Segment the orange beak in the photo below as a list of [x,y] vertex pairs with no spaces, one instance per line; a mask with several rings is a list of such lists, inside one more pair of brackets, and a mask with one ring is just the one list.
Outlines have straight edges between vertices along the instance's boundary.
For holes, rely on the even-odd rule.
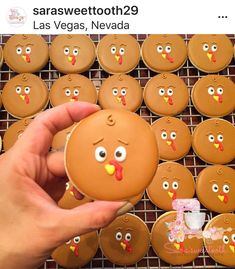
[[217,62],[216,61],[215,53],[211,51],[210,50],[207,54],[208,59],[213,62]]
[[226,204],[228,201],[228,195],[222,192],[223,193],[221,193],[217,196],[220,201]]
[[234,255],[235,252],[235,243],[230,243],[229,248]]
[[176,198],[176,191],[175,190],[172,190],[168,191],[168,196],[173,200],[177,199]]
[[28,63],[30,63],[31,59],[30,61],[30,55],[29,54],[25,54],[23,55],[22,56],[23,60]]
[[72,56],[68,56],[68,58],[67,58],[70,63],[71,61],[72,65],[75,65],[76,61],[76,58],[73,54]]

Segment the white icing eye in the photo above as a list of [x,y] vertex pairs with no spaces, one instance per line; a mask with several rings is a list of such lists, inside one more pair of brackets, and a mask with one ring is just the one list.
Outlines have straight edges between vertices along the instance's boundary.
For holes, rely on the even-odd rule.
[[171,51],[171,45],[170,47],[169,45],[165,47],[165,51],[168,53],[172,52]]
[[121,47],[119,50],[119,54],[122,55],[124,55],[125,51],[125,49]]
[[172,183],[172,187],[174,190],[178,189],[179,186],[177,181],[175,181]]
[[214,95],[215,91],[213,87],[209,87],[208,90],[208,94],[210,95]]
[[217,51],[217,45],[215,44],[213,44],[211,48],[212,53],[213,52]]
[[120,241],[122,238],[122,233],[121,232],[117,232],[115,236],[116,240]]
[[163,189],[166,190],[169,188],[169,184],[168,181],[164,181],[162,185]]
[[31,48],[30,47],[26,47],[25,52],[26,54],[30,54],[31,52]]
[[75,95],[73,96],[78,96],[79,94],[79,90],[78,89],[74,89],[73,94]]
[[223,240],[224,244],[228,244],[229,242],[228,236],[224,235],[223,238]]
[[174,238],[170,235],[169,234],[168,239],[170,242],[174,242]]
[[73,240],[75,244],[78,244],[80,241],[80,236],[78,236],[73,239]]
[[126,233],[125,238],[126,241],[130,241],[131,239],[131,234],[130,233]]
[[65,55],[69,55],[69,48],[67,47],[64,48],[64,53]]
[[120,146],[116,148],[114,155],[115,159],[120,162],[124,161],[126,158],[126,149],[122,146]]
[[214,192],[218,192],[219,188],[217,184],[213,184],[212,187],[212,191]]
[[214,138],[215,139],[213,135],[212,134],[208,136],[209,143],[210,142],[214,142]]
[[22,54],[22,48],[21,47],[17,47],[16,49],[16,53],[19,55]]
[[203,51],[208,51],[209,47],[210,46],[206,43],[204,44],[203,45]]
[[220,134],[217,136],[217,140],[220,142],[224,141],[223,140],[223,136],[224,135]]
[[66,89],[65,91],[65,95],[68,96],[72,95],[71,94],[71,93],[70,89]]
[[70,186],[69,182],[66,182],[66,190],[69,190]]
[[112,47],[111,48],[111,53],[114,54],[116,53],[116,47],[114,46]]
[[122,89],[121,90],[121,95],[124,96],[126,95],[126,89],[124,88]]
[[71,243],[71,240],[69,240],[64,244],[68,244],[67,245]]
[[160,96],[163,96],[165,94],[165,90],[162,88],[160,88],[159,91],[158,91]]
[[170,138],[173,140],[177,139],[176,138],[176,131],[175,133],[174,131],[170,133]]
[[232,234],[231,238],[234,243],[235,241],[235,234]]
[[160,44],[158,47],[157,45],[157,51],[158,53],[162,53],[163,52],[163,48]]
[[118,95],[118,89],[116,88],[115,87],[112,91],[113,95],[116,96]]
[[16,89],[16,93],[19,94],[21,93],[21,87],[17,86]]
[[223,192],[225,193],[229,193],[230,189],[230,187],[226,184],[224,185],[223,186]]
[[73,50],[73,55],[76,56],[78,55],[78,49],[76,48],[74,49]]
[[167,91],[168,96],[172,96],[173,94],[173,89],[171,88],[170,87]]
[[217,93],[220,95],[224,94],[223,93],[223,88],[219,87],[218,89],[217,87]]
[[167,138],[167,134],[166,131],[163,131],[161,134],[161,138],[164,140],[168,139]]
[[106,159],[107,153],[106,149],[104,147],[100,146],[96,148],[95,153],[95,157],[98,162],[102,162]]
[[24,94],[29,94],[31,90],[30,91],[30,87],[25,87],[24,91],[26,93]]

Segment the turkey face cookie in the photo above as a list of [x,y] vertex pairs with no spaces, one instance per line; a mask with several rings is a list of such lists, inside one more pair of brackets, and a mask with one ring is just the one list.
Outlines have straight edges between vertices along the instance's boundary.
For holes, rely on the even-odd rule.
[[209,75],[204,77],[197,81],[192,90],[192,100],[195,107],[202,115],[209,117],[221,117],[230,114],[234,110],[235,106],[235,86],[233,82],[229,79],[223,76],[217,75]]
[[188,152],[191,146],[191,135],[189,129],[185,123],[181,120],[177,118],[171,117],[162,117],[154,122],[152,125],[152,129],[155,134],[158,146],[160,159],[163,160],[177,160],[183,158]]
[[233,47],[232,43],[229,38],[225,35],[216,34],[208,35],[203,35],[197,34],[192,37],[189,42],[188,47],[188,55],[191,62],[196,68],[204,72],[213,73],[219,72],[228,66],[232,59],[233,55]]
[[0,69],[3,63],[3,53],[1,45],[0,48]]
[[189,98],[188,90],[183,80],[174,74],[165,73],[161,74],[155,76],[149,80],[145,87],[144,92],[144,99],[145,103],[149,109],[151,111],[155,114],[162,116],[172,116],[178,114],[184,110],[187,106]]
[[140,49],[139,44],[135,38],[130,35],[116,34],[114,35],[107,35],[102,38],[98,45],[97,50],[97,56],[99,63],[103,69],[107,72],[112,74],[121,73],[128,73],[132,71],[137,65],[139,61],[140,57]]
[[143,60],[146,66],[150,69],[156,72],[173,72],[181,68],[184,64],[187,59],[187,48],[185,43],[183,39],[178,35],[151,35],[145,39],[143,43],[141,51]]
[[229,266],[235,266],[235,215],[230,213],[224,213],[226,214],[221,214],[211,219],[206,226],[204,230],[204,243],[207,251],[210,257],[217,262],[224,265]]
[[99,91],[99,103],[103,109],[112,108],[122,108],[131,111],[135,112],[141,105],[143,98],[142,90],[140,85],[137,80],[128,75],[121,74],[117,74],[110,77],[105,80],[101,87]]
[[148,196],[153,203],[158,207],[165,210],[172,210],[172,204],[173,200],[177,199],[192,198],[195,192],[195,185],[193,177],[191,173],[187,168],[182,165],[175,162],[164,162],[159,165],[155,175],[152,181],[148,187],[147,192]]
[[4,150],[6,151],[12,147],[19,138],[20,138],[24,131],[28,126],[31,123],[32,119],[22,119],[12,124],[6,131],[3,138],[3,142]]
[[197,125],[193,133],[193,137],[192,144],[193,149],[200,159],[208,163],[215,164],[223,164],[228,163],[234,159],[235,155],[235,139],[234,141],[235,133],[235,127],[229,122],[225,120],[221,119],[209,119],[204,121]]
[[158,160],[158,154],[156,140],[150,126],[140,117],[134,113],[119,109],[121,110],[101,110],[89,116],[78,123],[71,133],[65,148],[65,163],[67,174],[69,178],[82,194],[96,200],[125,200],[143,192],[154,176]]
[[93,103],[96,103],[97,99],[97,93],[94,84],[89,79],[82,75],[74,74],[70,74],[61,77],[53,83],[52,87],[50,91],[50,102],[52,106],[56,106],[67,102],[81,101]]
[[[173,210],[162,215],[157,219],[152,228],[151,235],[151,241],[154,252],[164,261],[170,264],[175,265],[181,265],[189,263],[193,261],[199,254],[203,246],[203,242],[202,238],[185,234],[184,229],[187,230],[188,228],[185,223],[184,218],[178,225],[175,223],[176,219],[176,214]],[[171,237],[173,233],[174,237]]]
[[63,73],[81,73],[86,71],[92,66],[94,62],[96,57],[95,52],[95,47],[93,42],[88,36],[84,35],[58,35],[52,42],[49,51],[50,59],[54,67]]
[[4,58],[7,65],[13,70],[18,73],[34,73],[40,70],[45,66],[48,61],[49,55],[48,50],[48,46],[45,40],[39,35],[28,35],[22,34],[24,35],[13,35],[6,43],[4,47]]
[[229,167],[220,165],[216,165],[207,167],[200,172],[197,179],[196,186],[197,197],[204,206],[210,210],[220,213],[231,212],[235,210],[235,196],[233,195],[235,188],[235,170]]
[[92,259],[95,255],[98,249],[98,233],[95,231],[79,236],[75,237],[72,239],[68,241],[56,249],[54,251],[52,254],[52,258],[61,266],[67,268],[79,268],[85,265],[92,260]]
[[5,84],[2,94],[2,98],[3,104],[8,113],[17,118],[23,118],[32,117],[38,113],[45,109],[48,103],[48,89],[46,85],[42,79],[35,75],[26,73],[28,74],[20,74],[14,77],[9,81]]
[[102,229],[101,228],[99,240],[100,247],[104,255],[113,263],[119,265],[129,265],[134,264],[143,258],[147,252],[149,248],[150,242],[150,237],[148,229],[145,223],[138,217],[134,215],[130,214],[125,214],[125,215],[118,217],[108,226]]
[[57,133],[56,134],[53,138],[52,142],[51,147],[53,150],[64,150],[64,149],[66,142],[68,139],[72,130],[76,124],[73,124],[73,125]]

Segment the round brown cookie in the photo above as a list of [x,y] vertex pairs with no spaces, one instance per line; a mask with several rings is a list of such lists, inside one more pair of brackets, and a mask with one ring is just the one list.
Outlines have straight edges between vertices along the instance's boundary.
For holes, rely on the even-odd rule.
[[19,73],[34,73],[40,70],[45,66],[48,61],[49,55],[48,46],[45,40],[39,35],[28,35],[25,34],[21,35],[14,35],[10,38],[9,38],[4,47],[4,58],[7,65],[13,70]]
[[185,123],[181,120],[177,118],[173,117],[162,117],[155,121],[152,125],[152,130],[154,131],[157,141],[159,151],[160,159],[163,160],[170,160],[174,161],[182,158],[189,152],[191,145],[191,135],[189,129]]
[[184,110],[187,106],[189,99],[189,95],[187,87],[183,80],[177,76],[173,74],[168,73],[164,73],[155,76],[148,81],[144,89],[144,99],[145,103],[150,111],[158,115],[163,116],[173,116],[178,114]]
[[[203,242],[202,238],[192,237],[192,238],[185,234],[183,240],[178,240],[176,232],[176,238],[171,238],[170,233],[172,229],[171,227],[176,227],[176,224],[172,224],[176,221],[176,211],[171,211],[165,213],[158,218],[154,224],[152,228],[151,235],[151,242],[153,249],[157,256],[166,262],[173,265],[181,265],[189,263],[193,261],[200,253],[203,246]],[[182,232],[183,231],[179,230],[178,234],[182,236]],[[183,224],[186,225],[185,221],[183,219]]]
[[188,56],[192,64],[198,69],[204,72],[211,73],[215,73],[220,71],[227,67],[231,61],[233,57],[233,47],[232,43],[229,38],[225,35],[219,34],[195,34],[190,40],[188,44]]
[[6,131],[3,138],[3,142],[4,150],[6,151],[12,147],[19,138],[20,138],[24,131],[27,127],[32,121],[32,119],[22,119],[12,124]]
[[140,107],[143,100],[143,94],[142,89],[138,81],[132,77],[128,75],[122,74],[117,74],[112,76],[111,76],[104,81],[101,86],[99,92],[99,96],[98,98],[100,106],[105,109],[112,108],[116,109],[121,108],[134,112]]
[[129,214],[124,215],[116,218],[111,224],[104,228],[100,230],[99,243],[100,247],[104,255],[113,263],[119,265],[128,265],[135,264],[145,256],[149,248],[150,242],[150,238],[149,231],[145,223],[140,218],[135,215]]
[[0,68],[2,66],[3,62],[3,51],[1,45],[0,47]]
[[67,268],[79,268],[85,265],[92,260],[92,259],[95,255],[98,249],[98,232],[94,231],[80,236],[78,236],[72,239],[55,249],[53,253],[52,254],[52,258],[61,266]]
[[93,64],[96,58],[95,50],[95,46],[92,40],[88,36],[84,35],[79,35],[75,34],[71,35],[58,35],[52,42],[49,51],[50,59],[54,67],[63,73],[81,73],[87,71]]
[[228,163],[234,159],[235,155],[235,142],[234,138],[235,136],[235,127],[231,123],[227,121],[222,119],[215,118],[213,119],[209,119],[202,122],[195,127],[192,137],[192,146],[194,151],[200,159],[208,163],[215,164],[223,164]]
[[2,101],[4,106],[8,113],[17,118],[23,118],[32,117],[38,113],[45,109],[48,103],[48,89],[46,83],[42,79],[35,75],[26,73],[27,74],[20,74],[14,77],[6,83],[3,89],[2,96]]
[[53,138],[52,142],[51,147],[53,150],[64,150],[64,149],[66,142],[68,139],[72,130],[76,124],[76,123],[71,126],[57,133],[56,134]]
[[231,212],[235,210],[235,197],[233,194],[235,190],[235,170],[229,167],[221,165],[215,165],[204,168],[199,174],[196,183],[196,188],[197,196],[201,203],[207,208],[212,211],[219,212],[217,213]]
[[137,195],[132,197],[133,198],[128,199],[128,200],[134,207],[139,201],[140,203],[140,201],[142,198],[144,194],[144,192],[141,192],[141,193]]
[[172,206],[172,202],[176,199],[180,199],[191,198],[194,196],[195,190],[195,183],[193,177],[191,173],[187,168],[180,164],[175,162],[164,162],[159,165],[155,175],[152,181],[146,190],[147,194],[152,203],[153,203],[158,207],[165,210],[173,210]]
[[185,43],[183,39],[178,35],[166,35],[154,34],[147,37],[144,41],[142,45],[141,52],[142,58],[146,66],[153,71],[158,72],[173,72],[179,69],[183,66],[187,59],[187,48]]
[[52,106],[56,106],[67,102],[76,101],[83,101],[91,103],[96,103],[97,101],[97,94],[96,89],[92,81],[90,80],[86,77],[82,75],[74,74],[69,74],[64,76],[63,76],[58,79],[54,82],[50,91],[50,102]]
[[[91,115],[79,122],[71,133],[65,148],[65,165],[68,177],[82,194],[96,200],[125,200],[139,194],[144,191],[151,181],[155,173],[157,167],[158,157],[157,145],[155,137],[148,123],[136,114],[122,109],[114,110],[101,110]],[[87,180],[88,178],[93,180]]]
[[198,111],[203,115],[209,117],[221,117],[230,114],[234,110],[235,106],[235,86],[233,82],[229,79],[223,76],[217,75],[207,75],[196,82],[192,90],[191,96],[193,104]]
[[102,38],[97,47],[97,56],[99,63],[103,69],[107,72],[112,74],[121,73],[128,73],[132,71],[137,65],[140,59],[140,48],[139,44],[135,38],[130,35],[124,34],[115,34],[113,35],[107,35]]
[[208,253],[212,259],[221,264],[228,266],[235,266],[235,215],[230,213],[225,213],[217,216],[211,219],[207,224],[204,230],[204,244]]

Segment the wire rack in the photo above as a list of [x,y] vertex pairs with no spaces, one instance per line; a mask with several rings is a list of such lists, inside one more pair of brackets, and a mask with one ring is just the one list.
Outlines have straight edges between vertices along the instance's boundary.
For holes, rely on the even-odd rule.
[[[123,267],[117,266],[108,261],[103,255],[99,249],[96,255],[91,262],[83,268],[146,268],[150,269],[161,268],[192,268],[196,269],[203,268],[235,268],[233,267],[225,267],[217,263],[210,258],[204,247],[199,256],[192,263],[182,266],[172,266],[166,263],[156,256],[151,247],[143,259],[133,266]],[[131,212],[144,220],[150,231],[153,224],[158,217],[165,212],[153,205],[149,200],[145,193],[140,202],[135,206]],[[174,73],[184,80],[190,92],[196,81],[207,74],[199,71],[188,60],[180,70]],[[192,104],[190,99],[187,108],[180,114],[176,116],[183,120],[189,127],[192,133],[194,127],[207,118],[198,113]],[[178,162],[187,167],[191,172],[195,180],[202,169],[209,165],[197,157],[191,149],[187,156]],[[102,70],[96,60],[91,69],[83,74],[91,80],[98,90],[104,80],[110,75]],[[141,60],[137,67],[129,74],[139,81],[141,86],[144,87],[148,80],[156,74],[147,68]],[[49,61],[44,69],[36,74],[44,80],[50,89],[54,81],[62,75],[56,70]],[[9,126],[17,120],[9,115],[3,107],[0,114],[0,134],[3,138],[4,133]],[[0,89],[2,90],[6,82],[17,74],[10,70],[5,63],[0,71]],[[151,124],[159,117],[150,112],[143,103],[141,108],[136,112],[142,117]],[[235,60],[233,59],[229,66],[218,74],[220,74],[230,78],[235,83]],[[62,269],[52,259],[48,259],[40,269]],[[206,222],[217,214],[202,207],[202,211],[206,213]],[[235,112],[223,118],[235,125]],[[0,35],[0,45],[4,45],[11,35]],[[104,35],[89,35],[96,45]],[[147,35],[145,34],[134,35],[141,45]],[[55,36],[51,35],[44,36],[44,38],[49,45]],[[181,35],[187,44],[192,35]],[[235,169],[235,160],[227,165]],[[234,45],[235,41],[235,34],[229,36]]]

